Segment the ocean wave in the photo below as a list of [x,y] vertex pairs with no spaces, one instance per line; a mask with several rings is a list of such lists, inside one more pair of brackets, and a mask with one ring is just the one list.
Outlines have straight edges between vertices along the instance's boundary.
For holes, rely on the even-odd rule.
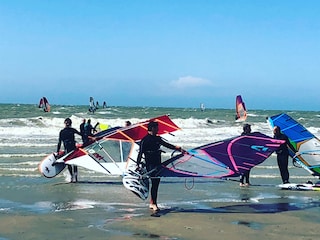
[[48,153],[43,153],[27,154],[20,153],[10,154],[2,153],[1,155],[0,153],[0,158],[33,158],[44,157],[48,155]]

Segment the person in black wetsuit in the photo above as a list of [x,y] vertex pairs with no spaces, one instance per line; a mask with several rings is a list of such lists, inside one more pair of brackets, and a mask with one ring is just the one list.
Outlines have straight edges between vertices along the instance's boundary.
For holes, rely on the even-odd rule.
[[[161,151],[160,146],[164,146],[170,149],[178,150],[184,153],[187,152],[180,147],[173,145],[165,141],[159,136],[157,136],[158,130],[158,122],[150,122],[148,125],[148,134],[142,139],[140,143],[140,147],[137,159],[137,164],[139,168],[140,166],[142,155],[144,155],[146,166],[148,172],[154,169],[161,164]],[[159,211],[157,204],[157,200],[158,190],[160,182],[160,178],[151,178],[156,177],[154,172],[150,173],[152,187],[151,185],[151,196],[149,208],[155,211]]]
[[288,147],[293,151],[296,153],[298,153],[297,152],[290,142],[288,138],[285,134],[281,133],[280,127],[279,126],[275,126],[273,129],[274,137],[276,139],[283,140],[287,141],[285,143],[281,144],[279,148],[276,151],[277,157],[277,161],[281,176],[283,183],[289,183],[289,175],[288,166],[289,152]]
[[[81,133],[77,130],[71,127],[72,123],[71,119],[70,118],[66,118],[64,122],[65,124],[65,128],[60,131],[59,135],[59,139],[57,147],[57,154],[60,150],[62,142],[63,144],[65,152],[66,153],[68,153],[76,149],[75,133],[81,136]],[[68,169],[70,173],[71,177],[71,182],[77,182],[78,171],[77,166],[69,165],[68,164]]]
[[80,132],[82,136],[82,140],[84,144],[86,140],[85,137],[85,129],[86,119],[83,119],[82,123],[80,125]]
[[[243,174],[240,175],[240,186],[249,186],[250,184],[249,178],[250,174],[250,170],[245,171]],[[251,132],[251,125],[249,124],[244,124],[243,127],[243,131],[241,135],[241,136],[245,135],[249,135]]]
[[91,119],[88,119],[86,124],[84,126],[84,132],[83,143],[86,144],[88,143],[91,138],[92,136],[93,138],[94,133],[97,132],[96,128],[99,124],[99,122],[93,127],[91,124]]

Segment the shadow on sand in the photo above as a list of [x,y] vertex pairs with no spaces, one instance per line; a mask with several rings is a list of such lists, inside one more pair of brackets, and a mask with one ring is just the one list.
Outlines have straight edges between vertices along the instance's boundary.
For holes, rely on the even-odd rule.
[[212,208],[202,208],[192,209],[178,208],[178,207],[167,209],[163,209],[158,212],[152,214],[151,216],[158,217],[165,215],[169,213],[254,213],[252,214],[259,213],[276,213],[288,211],[294,211],[313,208],[320,206],[320,202],[309,202],[307,203],[278,203],[256,204],[242,204],[222,207]]

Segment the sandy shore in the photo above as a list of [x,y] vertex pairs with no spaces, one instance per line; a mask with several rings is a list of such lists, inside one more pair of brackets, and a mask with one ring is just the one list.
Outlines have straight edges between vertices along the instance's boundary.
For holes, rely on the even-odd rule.
[[[283,213],[267,214],[250,214],[228,213],[200,214],[180,213],[176,213],[156,218],[152,217],[132,220],[123,222],[117,226],[124,231],[127,230],[133,233],[135,239],[147,238],[160,239],[197,239],[201,240],[224,239],[269,240],[273,240],[312,239],[318,239],[320,233],[319,222],[307,222],[296,216],[296,213],[288,212]],[[117,236],[111,239],[133,239],[131,235],[126,238]]]
[[110,239],[114,240],[137,239],[197,239],[201,240],[212,239],[216,239],[277,240],[290,240],[294,239],[309,240],[318,239],[320,233],[319,222],[312,222],[310,219],[306,221],[299,211],[292,211],[272,214],[268,213],[251,214],[237,213],[171,213],[158,217],[147,216],[145,217],[137,217],[113,221],[105,220],[100,227],[90,225],[87,221],[78,219],[71,217],[66,218],[58,214],[52,214],[23,216],[6,214],[0,214],[0,239],[22,239],[26,240],[31,239],[57,239],[61,238],[72,239]]

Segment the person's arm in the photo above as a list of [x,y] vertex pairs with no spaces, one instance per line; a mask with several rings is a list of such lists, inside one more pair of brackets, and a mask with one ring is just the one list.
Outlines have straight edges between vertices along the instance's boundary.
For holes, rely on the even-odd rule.
[[74,134],[78,134],[78,135],[82,136],[82,132],[81,134],[77,129],[73,128],[73,130]]
[[186,153],[187,151],[183,149],[182,148],[182,147],[171,144],[165,141],[161,138],[161,145],[162,145],[168,148],[173,150],[177,150],[183,153]]
[[97,130],[96,129],[99,124],[99,122],[97,122],[93,128],[93,133],[97,132]]
[[142,140],[140,143],[138,156],[137,157],[137,163],[136,161],[138,168],[140,166],[143,152],[143,145],[144,141]]

